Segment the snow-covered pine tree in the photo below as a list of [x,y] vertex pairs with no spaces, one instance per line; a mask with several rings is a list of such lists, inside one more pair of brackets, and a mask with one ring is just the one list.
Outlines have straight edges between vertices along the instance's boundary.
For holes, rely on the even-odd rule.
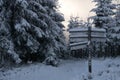
[[74,28],[81,27],[85,27],[83,28],[87,27],[87,25],[88,23],[81,19],[77,16],[75,17],[71,16],[69,22],[68,27],[69,29]]
[[[114,25],[113,21],[114,22],[113,16],[115,15],[114,9],[116,8],[116,5],[112,3],[112,0],[93,0],[93,2],[96,2],[96,8],[92,9],[91,11],[96,13],[96,15],[91,17],[94,21],[93,22],[95,25],[95,27],[100,28],[105,28],[107,33],[107,43],[110,43],[109,39],[111,35],[110,33],[111,27],[115,27],[112,25]],[[106,55],[108,53],[109,53],[110,50],[108,50],[108,52],[105,52],[105,48],[106,50],[110,48],[107,46],[111,46],[109,45],[107,45],[99,43],[98,45],[98,42],[96,46],[96,42],[94,46],[96,49],[95,53],[96,51],[98,54],[98,56],[102,56],[103,54]],[[96,47],[99,46],[99,48]]]
[[[117,11],[115,17],[116,23],[116,27],[118,27],[116,32],[117,36],[117,39],[120,40],[120,34],[119,36],[120,32],[120,4],[116,5],[118,6],[117,9]],[[119,44],[120,46],[120,43]]]
[[115,27],[112,27],[111,32],[113,33],[111,33],[113,38],[115,38],[119,41],[116,41],[119,43],[116,43],[120,45],[119,40],[120,42],[120,34],[119,36],[120,32],[120,4],[119,5],[118,3],[117,8],[116,14],[114,18],[115,23],[114,21]]
[[[46,14],[46,10],[45,9],[41,4],[34,0],[28,0],[30,1],[24,0],[16,0],[16,1],[12,10],[14,11],[13,16],[14,14],[13,23],[14,28],[13,30],[14,34],[12,36],[14,37],[14,41],[16,49],[15,49],[18,54],[19,54],[22,59],[29,60],[35,60],[39,58],[41,58],[41,60],[45,58],[45,54],[43,54],[41,50],[42,50],[42,47],[43,49],[45,45],[43,45],[47,39],[46,40],[47,35],[46,30],[48,26],[47,25],[43,20],[41,17],[42,16],[44,16]],[[43,13],[44,15],[40,15]]]
[[115,10],[115,4],[112,3],[112,0],[93,0],[93,2],[96,2],[96,8],[92,9],[91,11],[96,13],[96,15],[92,17],[94,21],[95,27],[102,28],[106,28],[106,30],[109,26],[110,21],[112,20],[112,16],[115,14],[113,10],[114,8]]
[[[44,61],[42,60],[44,60],[53,65],[57,64],[56,58],[58,55],[58,51],[60,56],[65,49],[65,44],[62,29],[63,26],[61,22],[64,20],[63,16],[59,13],[58,13],[56,9],[57,7],[55,0],[4,0],[2,8],[5,8],[2,10],[7,11],[3,13],[2,16],[5,15],[5,19],[7,19],[7,20],[5,24],[8,23],[9,27],[5,26],[8,30],[10,27],[10,38],[14,45],[14,52],[15,52],[19,55],[22,60],[36,60],[36,59]],[[54,18],[57,19],[58,17],[58,20],[54,20]],[[7,14],[7,18],[6,17]]]
[[[53,53],[59,57],[63,57],[64,56],[64,52],[65,54],[67,49],[66,47],[65,38],[63,34],[63,31],[64,25],[60,22],[64,21],[64,17],[63,16],[58,10],[58,0],[43,0],[42,4],[45,8],[46,9],[48,14],[45,18],[46,18],[45,21],[48,25],[49,26],[47,30],[49,31],[47,31],[49,35],[50,36],[48,40],[49,40],[48,43],[49,41],[48,49],[52,49],[53,52],[51,53]],[[49,48],[50,47],[52,48]]]
[[118,52],[120,51],[118,51],[120,48],[120,4],[117,4],[116,13],[115,17],[114,18],[114,23],[110,24],[113,26],[115,26],[110,28],[110,32],[111,36],[110,34],[110,40],[112,44],[113,47],[112,47],[114,50],[114,54],[116,57],[119,53]]
[[71,16],[69,22],[68,27],[69,29],[76,28],[80,26],[80,22],[79,17],[75,17]]
[[12,31],[13,26],[11,27],[10,23],[9,25],[11,15],[11,11],[12,12],[10,8],[12,2],[10,1],[12,0],[0,0],[0,53],[2,57],[3,55],[2,60],[3,58],[3,64],[5,64],[4,60],[7,60],[9,56],[10,56],[15,63],[20,63],[21,61],[21,59],[20,59],[18,54],[14,51],[15,47],[14,42],[13,44],[13,40],[11,36],[12,34],[11,29]]

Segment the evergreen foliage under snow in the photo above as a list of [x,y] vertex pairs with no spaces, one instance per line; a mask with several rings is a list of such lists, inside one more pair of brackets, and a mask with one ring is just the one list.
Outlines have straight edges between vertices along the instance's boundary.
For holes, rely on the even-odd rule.
[[[48,57],[53,57],[52,62],[54,58],[55,61],[57,57],[61,57],[66,51],[65,37],[64,37],[62,29],[64,27],[62,23],[60,22],[64,21],[64,18],[62,14],[57,10],[58,2],[57,0],[0,0],[0,41],[0,47],[8,53],[8,55],[11,55],[13,60],[17,62],[18,64],[21,60],[25,61],[34,60],[47,61],[44,59],[52,59]],[[51,60],[46,60],[48,61],[51,62]]]
[[93,0],[93,2],[96,2],[96,8],[92,9],[91,11],[96,13],[96,15],[90,18],[94,19],[94,21],[95,27],[104,28],[106,28],[106,30],[109,26],[110,21],[111,23],[112,17],[112,16],[116,13],[112,10],[116,8],[116,5],[114,4],[112,4],[112,0]]

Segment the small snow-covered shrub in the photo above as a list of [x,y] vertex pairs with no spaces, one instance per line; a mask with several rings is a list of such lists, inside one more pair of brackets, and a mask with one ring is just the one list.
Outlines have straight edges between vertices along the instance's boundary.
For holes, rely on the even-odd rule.
[[58,66],[59,62],[58,58],[57,58],[54,56],[50,56],[46,58],[44,63],[48,65],[57,66]]

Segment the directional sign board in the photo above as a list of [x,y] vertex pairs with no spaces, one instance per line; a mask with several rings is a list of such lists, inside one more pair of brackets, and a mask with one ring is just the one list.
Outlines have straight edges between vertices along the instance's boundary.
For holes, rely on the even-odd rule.
[[85,42],[81,42],[75,43],[70,44],[70,48],[71,50],[75,50],[83,48],[87,46],[86,44],[88,43],[86,40]]
[[[70,31],[70,42],[75,42],[88,41],[88,28],[73,28],[75,29],[70,29],[69,33]],[[106,32],[105,29],[103,29],[91,28],[91,41],[96,41],[100,42],[107,41],[105,40],[106,36]]]
[[71,50],[75,49],[73,50],[80,48],[78,49],[83,48],[88,44],[85,42],[88,42],[90,37],[90,41],[104,42],[106,41],[106,30],[105,29],[97,28],[74,28],[69,30],[70,34],[69,38],[70,36],[70,41],[69,39],[70,43]]

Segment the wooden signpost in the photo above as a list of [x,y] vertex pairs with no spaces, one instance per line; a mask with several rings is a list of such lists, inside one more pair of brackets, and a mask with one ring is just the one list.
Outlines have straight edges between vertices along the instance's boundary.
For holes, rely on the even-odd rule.
[[77,28],[71,29],[69,30],[70,34],[70,43],[80,42],[84,41],[88,41],[89,34],[91,33],[90,37],[91,35],[91,41],[105,42],[106,40],[105,41],[106,36],[106,32],[105,29],[93,28],[90,29],[90,33],[87,31],[89,31],[89,27],[87,28]]
[[88,49],[89,58],[88,59],[88,69],[89,73],[92,73],[92,58],[90,50],[91,42],[95,41],[96,42],[105,42],[106,40],[106,30],[105,29],[97,28],[87,27],[89,28],[74,28],[69,30],[70,36],[69,35],[70,39],[69,42],[70,40],[70,50],[73,51],[71,50],[76,50],[87,47]]
[[74,28],[69,30],[70,34],[69,38],[70,36],[70,41],[69,39],[70,43],[70,50],[75,50],[80,49],[86,47],[87,47],[87,45],[88,41],[93,42],[91,41],[104,42],[106,41],[106,30],[105,29],[97,28],[93,28],[90,27],[86,28]]

